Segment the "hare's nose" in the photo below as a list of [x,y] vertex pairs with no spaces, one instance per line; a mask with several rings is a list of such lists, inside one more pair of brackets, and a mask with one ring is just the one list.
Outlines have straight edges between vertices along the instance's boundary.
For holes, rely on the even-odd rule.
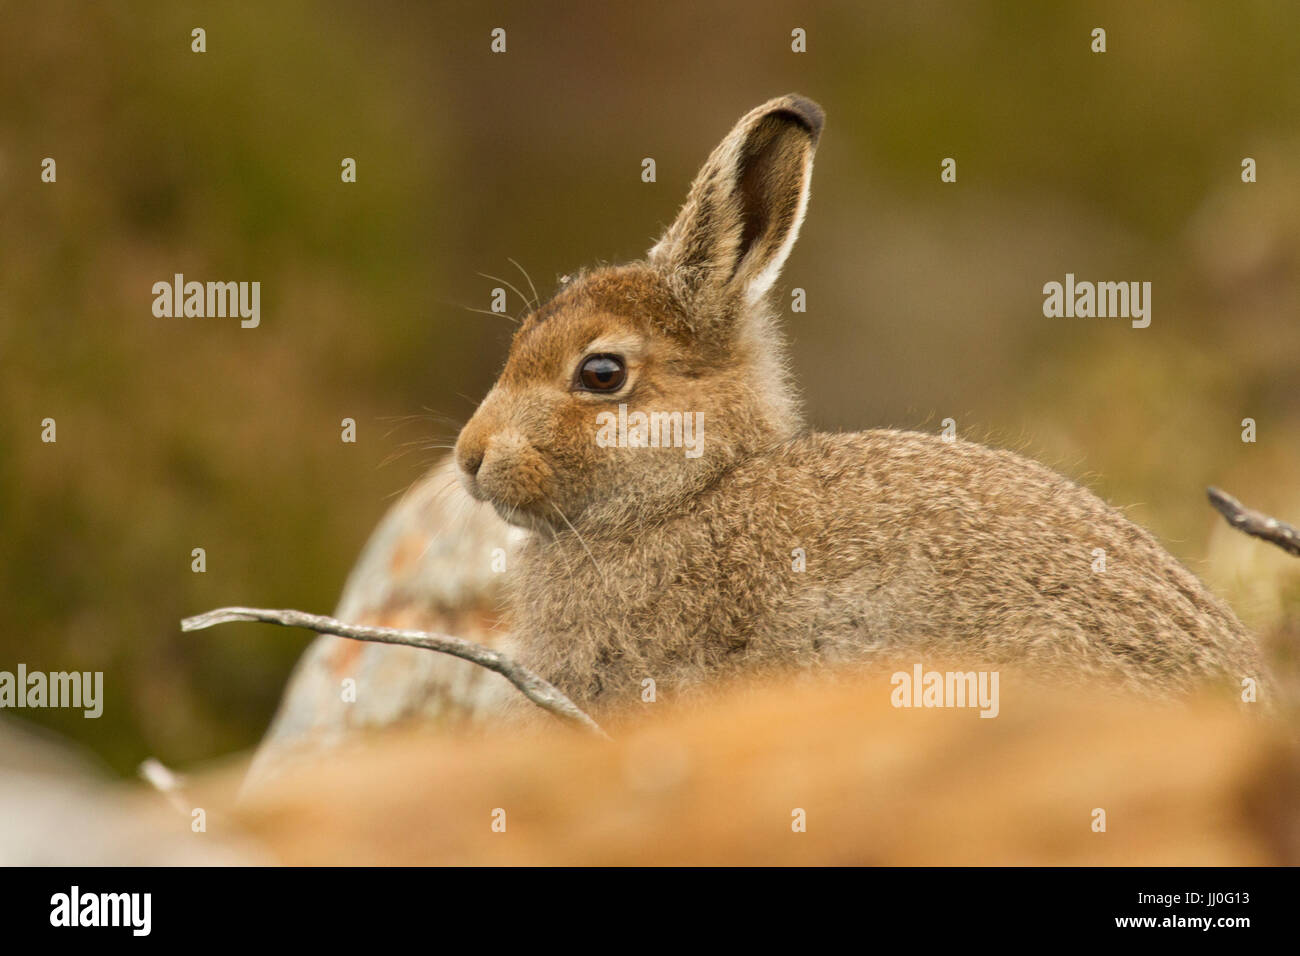
[[455,444],[454,453],[457,464],[465,476],[471,480],[476,478],[483,462],[487,442],[482,429],[472,420],[461,432]]
[[458,450],[459,465],[464,472],[471,477],[476,477],[483,461],[483,449],[479,448],[467,449],[463,448]]

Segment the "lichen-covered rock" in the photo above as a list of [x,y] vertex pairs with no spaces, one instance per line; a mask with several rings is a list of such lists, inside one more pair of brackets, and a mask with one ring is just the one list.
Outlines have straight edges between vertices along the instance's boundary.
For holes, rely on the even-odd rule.
[[[463,491],[450,458],[437,465],[391,508],[370,538],[346,584],[335,616],[350,623],[441,632],[498,648],[509,642],[502,616],[503,581],[525,532],[509,527],[487,506],[474,501]],[[502,677],[471,663],[417,648],[366,643],[322,635],[305,651],[288,683],[279,709],[255,757],[247,782],[253,787],[275,773],[289,760],[331,749],[356,732],[414,720],[451,729],[482,724],[513,690]]]

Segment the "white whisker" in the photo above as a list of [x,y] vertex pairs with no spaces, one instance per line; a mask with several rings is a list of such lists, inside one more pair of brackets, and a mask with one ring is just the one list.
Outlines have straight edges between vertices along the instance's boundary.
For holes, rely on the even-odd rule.
[[583,538],[567,517],[549,496],[543,495],[549,504],[554,508],[577,538],[603,581],[605,581],[605,576],[603,570],[595,559],[594,555]]
[[486,273],[478,272],[477,274],[483,277],[496,282],[500,282],[514,292],[523,303],[526,308],[531,308],[530,300],[521,291],[508,281],[503,279]]
[[533,309],[539,308],[541,304],[539,295],[536,288],[527,271],[513,258],[507,257],[508,261],[516,267],[523,275],[527,281],[533,295],[534,302]]

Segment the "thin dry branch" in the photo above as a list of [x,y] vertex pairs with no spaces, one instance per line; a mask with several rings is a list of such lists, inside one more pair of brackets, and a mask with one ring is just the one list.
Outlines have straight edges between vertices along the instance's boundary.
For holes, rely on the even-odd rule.
[[1280,521],[1261,512],[1246,508],[1238,500],[1217,488],[1211,487],[1207,490],[1209,499],[1213,507],[1222,514],[1231,526],[1245,533],[1267,541],[1294,555],[1300,556],[1300,529]]
[[191,809],[186,803],[183,797],[184,779],[172,771],[155,758],[149,757],[138,766],[138,775],[164,797],[173,809],[187,817],[191,816]]
[[294,610],[279,610],[238,607],[227,607],[186,618],[180,623],[183,631],[201,630],[222,623],[244,621],[271,623],[289,627],[298,627],[362,641],[419,647],[447,654],[472,662],[502,675],[533,703],[554,715],[603,737],[608,737],[601,727],[556,687],[502,653],[463,639],[447,635],[411,630],[350,624],[331,617]]

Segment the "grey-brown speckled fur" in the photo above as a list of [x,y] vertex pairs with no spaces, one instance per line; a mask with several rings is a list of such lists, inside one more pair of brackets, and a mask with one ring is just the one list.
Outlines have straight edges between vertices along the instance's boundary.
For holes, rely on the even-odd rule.
[[[643,678],[654,677],[659,694],[743,669],[815,665],[874,655],[890,666],[957,659],[974,668],[1032,661],[1046,678],[1072,673],[1118,679],[1136,691],[1155,694],[1184,691],[1208,677],[1259,676],[1254,641],[1232,614],[1146,532],[1070,480],[1013,453],[911,432],[875,431],[860,434],[803,434],[741,464],[687,503],[683,511],[649,528],[581,530],[603,573],[570,534],[535,538],[524,549],[515,632],[524,643],[523,658],[586,707],[599,710],[603,699],[638,700]],[[1106,571],[1093,572],[1094,548],[1106,550]],[[793,571],[795,547],[806,551],[806,571]]]

